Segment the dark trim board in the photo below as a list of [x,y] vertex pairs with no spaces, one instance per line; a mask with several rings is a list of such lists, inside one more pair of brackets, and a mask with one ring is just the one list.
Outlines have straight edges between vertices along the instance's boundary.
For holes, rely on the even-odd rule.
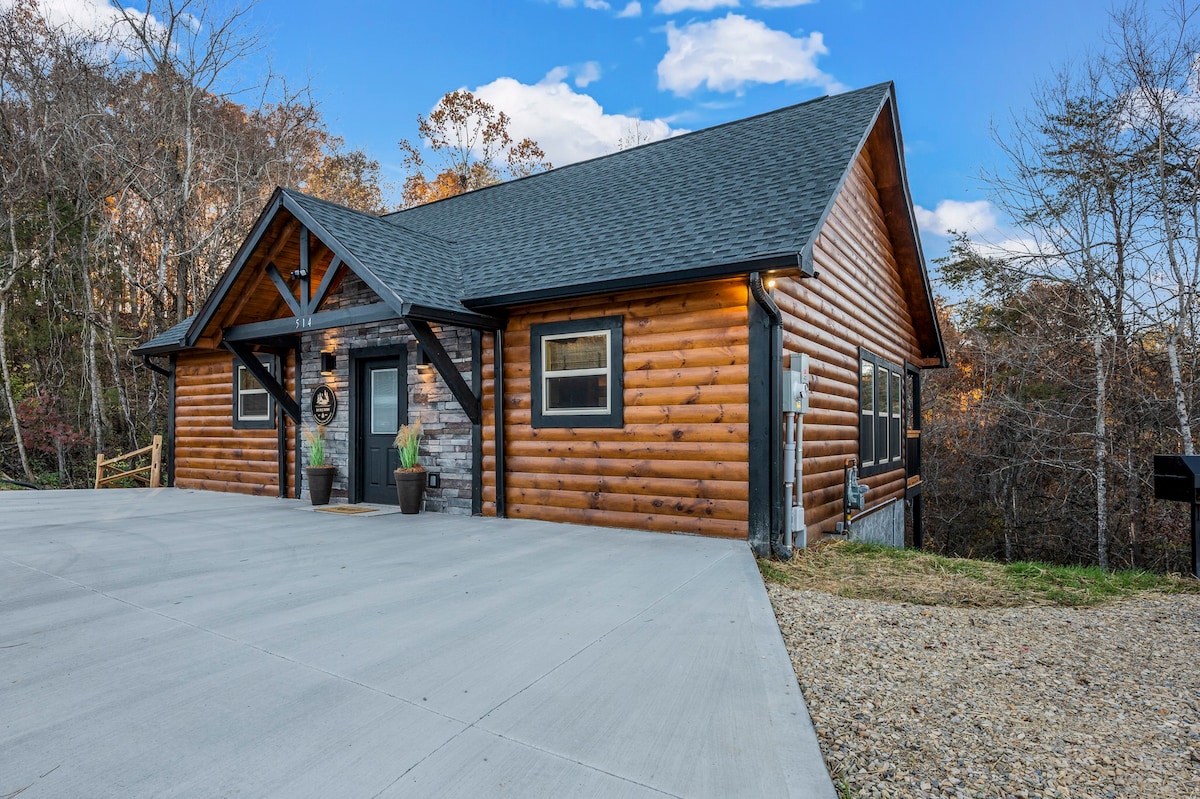
[[387,303],[376,303],[370,305],[353,307],[334,311],[325,311],[309,316],[295,316],[234,326],[226,329],[223,335],[224,342],[253,342],[273,337],[297,334],[332,328],[393,320],[400,317]]
[[751,296],[748,310],[749,348],[749,543],[758,558],[771,555],[772,519],[773,504],[771,494],[772,469],[770,399],[771,378],[770,371],[771,358],[770,347],[774,338],[772,319],[755,299]]
[[176,422],[176,378],[177,358],[176,354],[171,354],[169,359],[168,394],[168,400],[169,406],[167,414],[167,449],[166,453],[167,461],[166,469],[167,473],[167,486],[174,487],[175,481]]
[[[530,347],[531,425],[534,429],[549,428],[623,428],[624,422],[623,315],[607,316],[558,322],[536,323],[530,326]],[[543,412],[545,401],[542,391],[543,364],[541,354],[541,342],[544,337],[606,330],[609,335],[608,370],[609,411],[603,414],[548,414]]]
[[[304,473],[302,438],[302,424],[298,423],[294,425],[294,446],[296,455],[295,470],[295,486],[294,497],[299,500],[304,485],[303,481]],[[299,404],[303,395],[302,348],[300,340],[296,339],[294,343],[295,375],[295,383],[296,399]]]
[[[266,390],[276,405],[296,423],[300,423],[300,410],[296,401],[270,372],[263,367],[255,352],[245,344],[226,340],[221,344],[243,364]],[[239,423],[247,427],[271,428],[275,425],[276,416],[273,412],[271,424],[254,424]],[[234,428],[239,429],[236,404],[233,409]],[[277,355],[271,355],[276,366],[276,372],[280,371],[278,366],[280,359]],[[237,380],[237,371],[234,367],[233,372],[234,387]],[[236,403],[236,393],[233,399]]]
[[480,423],[481,415],[479,399],[466,382],[435,333],[426,321],[405,317],[404,322],[420,345],[428,354],[433,365],[465,412],[472,424],[476,425]]
[[707,265],[691,268],[684,267],[657,274],[525,291],[486,297],[468,298],[463,303],[473,309],[502,311],[511,306],[546,300],[563,300],[613,292],[673,286],[739,276],[754,272],[798,272],[802,275],[808,275],[802,253],[786,253],[766,256],[755,260],[729,264]]
[[494,470],[496,517],[501,518],[506,517],[506,473],[504,419],[505,404],[503,371],[504,367],[503,352],[503,330],[496,330],[494,334],[493,361],[495,466]]
[[472,515],[478,516],[482,514],[483,468],[483,437],[482,414],[483,387],[482,378],[482,333],[478,330],[471,330],[472,372],[472,389],[479,402],[480,412],[478,421],[473,422],[471,435],[472,447]]

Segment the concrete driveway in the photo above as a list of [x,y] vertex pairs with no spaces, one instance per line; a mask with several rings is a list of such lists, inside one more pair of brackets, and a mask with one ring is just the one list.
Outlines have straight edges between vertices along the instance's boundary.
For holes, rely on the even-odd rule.
[[164,489],[0,493],[0,797],[572,797],[831,797],[835,795],[754,561],[746,543],[628,531],[427,514],[356,517],[314,512],[295,501]]

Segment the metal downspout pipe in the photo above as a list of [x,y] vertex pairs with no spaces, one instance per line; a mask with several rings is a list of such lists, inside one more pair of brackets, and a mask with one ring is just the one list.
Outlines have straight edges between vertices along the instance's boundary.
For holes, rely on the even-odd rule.
[[780,462],[782,454],[781,406],[783,350],[782,312],[774,302],[764,284],[760,273],[754,272],[749,275],[750,294],[771,320],[769,372],[770,376],[769,385],[770,452],[769,491],[771,514],[771,549],[780,559],[789,560],[792,556],[790,543],[785,544],[783,530],[787,526],[781,478]]

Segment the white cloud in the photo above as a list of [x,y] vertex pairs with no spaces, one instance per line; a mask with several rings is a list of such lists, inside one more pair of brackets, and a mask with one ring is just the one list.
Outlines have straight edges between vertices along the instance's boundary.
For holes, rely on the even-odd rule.
[[739,0],[660,0],[654,8],[655,12],[661,14],[672,14],[684,11],[708,11],[720,7],[735,7],[739,5]]
[[[605,11],[612,9],[610,3],[605,0],[582,0],[581,5],[589,9]],[[576,0],[557,0],[557,6],[564,8],[573,8],[577,6]]]
[[594,61],[589,61],[580,66],[576,74],[574,82],[576,87],[583,88],[600,79],[601,75],[601,70],[599,64]]
[[1014,236],[995,242],[971,240],[974,251],[983,256],[998,259],[1028,262],[1037,261],[1044,263],[1061,264],[1060,253],[1052,244],[1038,242],[1035,238]]
[[635,0],[633,2],[629,2],[617,15],[618,18],[629,18],[640,17],[642,13],[642,8],[640,3]]
[[710,90],[725,92],[740,91],[747,83],[802,83],[821,87],[832,94],[846,88],[817,66],[817,58],[828,53],[821,33],[816,31],[798,38],[770,28],[762,22],[731,13],[726,17],[708,22],[695,22],[678,29],[673,22],[667,24],[668,51],[658,65],[659,87],[683,96],[704,84]]
[[947,199],[940,201],[934,210],[930,211],[920,206],[914,206],[914,212],[919,226],[924,232],[946,237],[956,233],[964,233],[970,236],[985,236],[997,228],[997,218],[989,202],[985,200],[966,202]]
[[[105,0],[37,0],[36,5],[48,23],[55,28],[64,28],[93,36],[102,41],[111,40],[117,49],[133,49],[133,38],[120,10]],[[134,20],[142,20],[147,16],[135,8],[126,8],[125,12]],[[180,17],[195,30],[199,23],[193,16],[185,14]],[[7,11],[15,6],[15,0],[0,0],[0,10]],[[151,17],[151,28],[162,31],[157,21]]]
[[555,167],[613,152],[630,130],[636,128],[644,142],[659,140],[685,131],[673,128],[662,119],[645,120],[622,114],[608,114],[592,96],[576,92],[565,82],[566,75],[562,68],[556,68],[537,84],[527,85],[505,76],[475,89],[475,94],[509,115],[511,119],[509,133],[516,139],[529,137],[537,141]]
[[817,0],[754,0],[754,5],[763,8],[779,8],[792,7],[810,4],[817,2]]

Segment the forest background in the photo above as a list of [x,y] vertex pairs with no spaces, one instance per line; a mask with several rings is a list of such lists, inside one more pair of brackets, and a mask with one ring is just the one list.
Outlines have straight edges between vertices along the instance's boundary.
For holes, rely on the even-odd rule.
[[[991,196],[1022,234],[998,244],[961,237],[940,267],[941,316],[951,367],[928,373],[923,400],[928,546],[945,553],[1182,571],[1189,555],[1185,508],[1153,500],[1151,456],[1161,452],[1194,453],[1200,361],[1196,327],[1200,250],[1200,77],[1193,7],[1182,1],[1150,16],[1139,2],[1117,10],[1095,54],[1034,86],[1030,106],[996,134],[1008,163],[984,178]],[[310,91],[268,74],[237,86],[234,66],[263,45],[240,11],[202,2],[164,3],[151,16],[124,10],[107,34],[48,25],[32,0],[21,0],[0,15],[0,473],[46,486],[89,485],[97,453],[136,449],[165,428],[166,383],[130,353],[134,347],[189,316],[223,272],[275,185],[287,186],[367,212],[387,211],[379,163],[330,132]],[[548,166],[534,141],[463,150],[464,164],[447,169],[426,165],[431,114],[403,150],[410,172],[400,197],[409,204]],[[636,131],[612,148],[640,144]]]

